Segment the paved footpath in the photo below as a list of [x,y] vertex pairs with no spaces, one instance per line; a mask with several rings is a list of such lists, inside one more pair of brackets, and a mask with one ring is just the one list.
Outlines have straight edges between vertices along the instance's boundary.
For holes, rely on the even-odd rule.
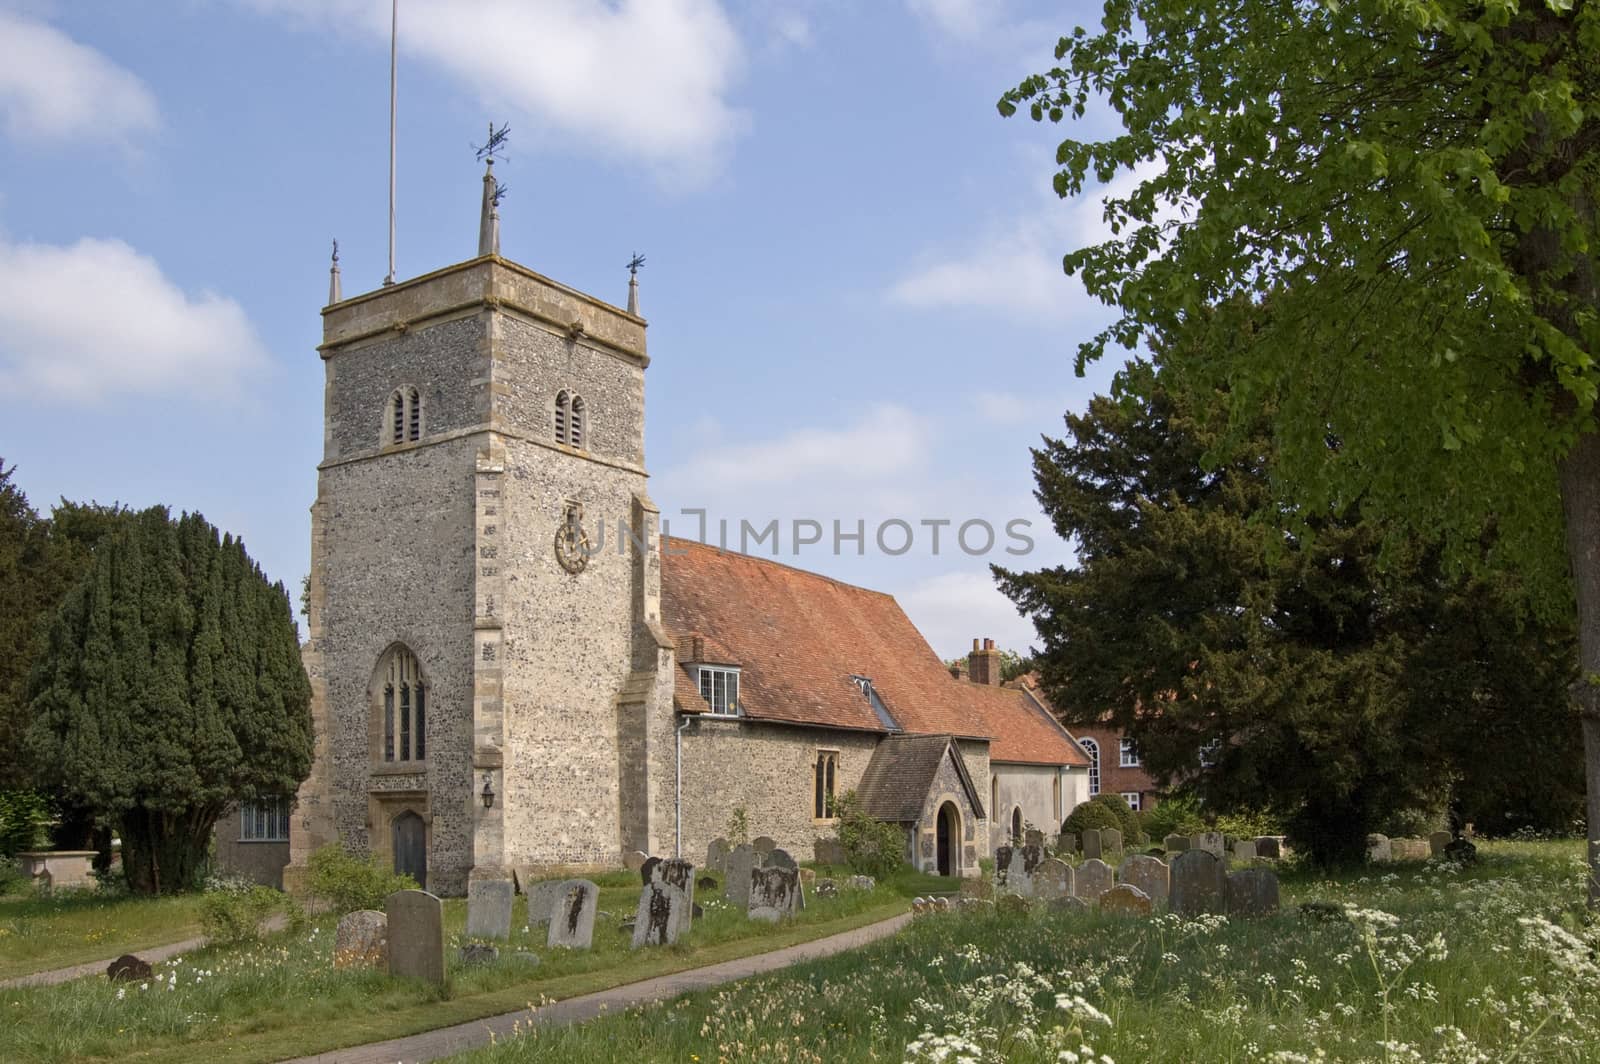
[[513,1036],[514,1025],[532,1022],[549,1025],[577,1023],[630,1007],[784,968],[799,962],[833,955],[895,934],[912,919],[908,913],[836,935],[765,953],[672,974],[555,1002],[533,1010],[524,1009],[411,1036],[296,1059],[285,1064],[411,1064],[430,1061],[489,1044],[491,1037],[503,1041]]
[[[89,976],[104,974],[115,956],[64,968],[37,972],[0,981],[0,989],[6,989],[54,985]],[[203,936],[165,945],[129,951],[152,965],[183,953],[194,951],[206,945],[207,941]],[[280,930],[286,926],[286,918],[278,914],[263,922],[263,930],[270,932]]]

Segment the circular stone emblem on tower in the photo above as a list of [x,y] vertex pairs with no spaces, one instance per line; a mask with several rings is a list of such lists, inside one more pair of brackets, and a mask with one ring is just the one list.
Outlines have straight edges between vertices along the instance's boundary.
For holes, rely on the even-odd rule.
[[569,500],[565,506],[562,520],[556,532],[554,543],[556,557],[560,565],[568,572],[574,574],[580,573],[588,564],[590,552],[590,541],[582,525],[583,509],[581,503]]

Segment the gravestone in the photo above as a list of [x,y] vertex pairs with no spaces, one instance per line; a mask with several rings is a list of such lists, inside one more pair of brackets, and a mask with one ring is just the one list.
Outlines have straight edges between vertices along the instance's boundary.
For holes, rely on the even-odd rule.
[[1367,853],[1367,860],[1372,863],[1389,862],[1392,858],[1392,852],[1389,838],[1381,834],[1368,834],[1366,839]]
[[1478,858],[1476,846],[1466,838],[1454,838],[1445,848],[1443,855],[1444,859],[1463,865],[1474,864]]
[[1275,836],[1262,836],[1255,840],[1257,856],[1275,860],[1282,859],[1282,838]]
[[1190,837],[1188,848],[1192,850],[1203,850],[1220,859],[1226,855],[1224,836],[1219,832],[1203,832]]
[[818,881],[816,891],[817,896],[823,898],[833,898],[838,896],[840,888],[836,880],[830,878],[826,878]]
[[626,854],[624,858],[625,867],[630,871],[638,871],[649,858],[649,855],[641,851],[633,851]]
[[730,851],[727,858],[724,891],[725,897],[740,910],[748,910],[752,870],[756,867],[755,851],[747,844],[741,844]]
[[632,948],[637,949],[645,945],[672,945],[691,927],[693,912],[693,866],[687,861],[674,859],[659,863],[650,882],[643,886],[633,926]]
[[1190,841],[1188,836],[1173,834],[1166,837],[1163,844],[1163,848],[1169,853],[1175,853],[1185,851],[1190,848]]
[[754,868],[750,874],[749,918],[774,923],[792,915],[799,909],[801,889],[797,870],[783,867]]
[[1024,832],[1024,844],[1029,845],[1043,847],[1044,843],[1044,839],[1042,831],[1037,829],[1029,829]]
[[1030,909],[1032,903],[1029,899],[1013,893],[1007,893],[998,896],[995,903],[997,911],[1011,913],[1027,913]]
[[1113,828],[1109,829],[1102,829],[1100,833],[1101,837],[1102,855],[1113,853],[1119,851],[1123,848],[1123,833],[1118,829]]
[[1234,858],[1243,861],[1254,861],[1257,857],[1257,849],[1254,840],[1237,840],[1234,845]]
[[1084,912],[1089,910],[1089,904],[1081,898],[1074,896],[1058,898],[1048,903],[1050,910],[1060,912]]
[[574,879],[562,882],[557,889],[551,912],[547,943],[549,947],[585,949],[591,948],[598,896],[597,887],[591,881]]
[[1395,855],[1398,859],[1423,861],[1428,860],[1432,855],[1431,843],[1427,840],[1419,838],[1408,838],[1401,840],[1394,840],[1400,844],[1401,849]]
[[758,854],[767,854],[777,848],[777,844],[776,840],[769,836],[760,836],[752,841],[752,849]]
[[1226,881],[1226,911],[1231,916],[1259,916],[1275,914],[1279,909],[1279,883],[1275,872],[1266,868],[1253,868],[1228,874]]
[[697,892],[702,891],[714,890],[718,886],[718,881],[713,876],[707,875],[702,875],[696,881],[696,886]]
[[1428,836],[1430,851],[1430,856],[1437,857],[1442,855],[1453,839],[1451,833],[1447,831],[1435,831]]
[[1041,862],[1032,877],[1034,896],[1047,901],[1074,893],[1074,869],[1064,861],[1056,858],[1048,858]]
[[1191,917],[1206,913],[1224,913],[1226,904],[1226,869],[1221,859],[1207,850],[1191,849],[1177,855],[1170,868],[1169,910],[1173,913]]
[[333,960],[335,969],[365,967],[387,967],[388,955],[387,917],[385,913],[372,910],[358,910],[341,917],[336,926]]
[[672,888],[680,894],[682,904],[673,908],[673,916],[677,923],[672,935],[674,942],[678,936],[687,933],[698,908],[694,903],[695,887],[694,867],[691,862],[681,859],[672,859],[663,862],[656,867],[652,882]]
[[1082,853],[1087,858],[1101,858],[1103,853],[1103,832],[1099,829],[1090,828],[1083,831],[1080,838]]
[[1122,882],[1137,888],[1155,904],[1160,905],[1167,901],[1170,889],[1170,870],[1166,864],[1154,857],[1142,855],[1130,855],[1120,864],[1119,877]]
[[1078,838],[1076,834],[1071,832],[1063,832],[1058,836],[1056,849],[1058,853],[1072,854],[1075,853],[1078,847]]
[[976,876],[963,878],[958,889],[961,896],[982,899],[991,899],[994,895],[994,888],[992,882],[986,878]]
[[389,894],[385,904],[386,923],[389,939],[389,971],[392,976],[415,978],[442,985],[445,979],[444,941],[442,903],[438,897],[422,890],[404,890]]
[[835,837],[816,839],[814,845],[814,861],[818,864],[826,866],[842,866],[847,864],[847,858],[841,841]]
[[1103,893],[1111,888],[1115,882],[1113,870],[1108,864],[1097,858],[1089,858],[1077,867],[1075,875],[1074,894],[1092,903]]
[[470,967],[474,967],[492,963],[499,959],[499,949],[495,945],[483,943],[469,943],[460,950],[463,964]]
[[707,856],[704,867],[707,871],[720,872],[725,871],[726,858],[729,851],[729,846],[726,839],[719,837],[712,840],[707,849]]
[[109,981],[139,981],[151,979],[153,972],[152,965],[133,954],[123,954],[108,964],[106,973]]
[[761,862],[762,867],[781,867],[791,869],[798,869],[798,862],[786,851],[780,848],[775,848],[765,855]]
[[512,866],[513,881],[517,892],[526,895],[530,894],[532,888],[539,878],[532,866],[526,865]]
[[652,880],[656,866],[662,861],[662,858],[652,856],[643,862],[638,870],[640,875],[642,884],[648,884]]
[[853,890],[870,891],[876,889],[876,880],[872,876],[856,874],[848,877],[845,884],[848,888]]
[[513,881],[504,879],[469,880],[466,935],[470,938],[508,939],[510,934],[514,889]]
[[996,849],[996,870],[1004,875],[1004,885],[1007,892],[1023,897],[1031,897],[1033,893],[1033,872],[1043,861],[1042,847],[1024,845],[1020,847],[1003,846]]
[[1104,912],[1119,915],[1128,915],[1149,916],[1153,911],[1153,900],[1141,890],[1131,884],[1123,883],[1112,887],[1101,894],[1098,899],[1098,907]]
[[527,921],[529,926],[538,923],[545,923],[549,921],[558,894],[564,886],[563,881],[553,880],[545,880],[533,883],[527,891]]

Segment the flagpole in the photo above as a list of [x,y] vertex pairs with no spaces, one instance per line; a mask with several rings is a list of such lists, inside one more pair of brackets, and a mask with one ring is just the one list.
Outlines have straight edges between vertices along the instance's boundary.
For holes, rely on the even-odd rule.
[[396,236],[395,209],[396,187],[396,119],[397,85],[396,73],[397,65],[397,44],[398,0],[392,0],[391,25],[390,115],[389,132],[389,217],[388,273],[384,281],[384,285],[392,285],[395,280],[395,240]]

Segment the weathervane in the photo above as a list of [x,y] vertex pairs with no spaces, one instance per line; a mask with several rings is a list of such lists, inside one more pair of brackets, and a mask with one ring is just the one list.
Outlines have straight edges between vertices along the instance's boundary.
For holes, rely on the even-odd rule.
[[333,239],[332,244],[332,255],[331,259],[333,264],[337,265],[339,261],[339,245],[337,239]]
[[628,293],[627,311],[635,316],[639,315],[637,270],[645,264],[645,257],[641,254],[635,252],[627,264],[630,274]]
[[[493,162],[504,161],[506,157],[504,153],[509,137],[509,124],[503,124],[497,129],[492,121],[489,125],[489,136],[485,144],[481,146],[474,145],[477,159],[485,162],[491,174]],[[509,191],[508,185],[496,181],[491,197],[492,204],[497,207]]]
[[645,263],[645,258],[642,254],[635,253],[627,264],[630,274],[630,278],[636,277],[638,269],[642,267]]

